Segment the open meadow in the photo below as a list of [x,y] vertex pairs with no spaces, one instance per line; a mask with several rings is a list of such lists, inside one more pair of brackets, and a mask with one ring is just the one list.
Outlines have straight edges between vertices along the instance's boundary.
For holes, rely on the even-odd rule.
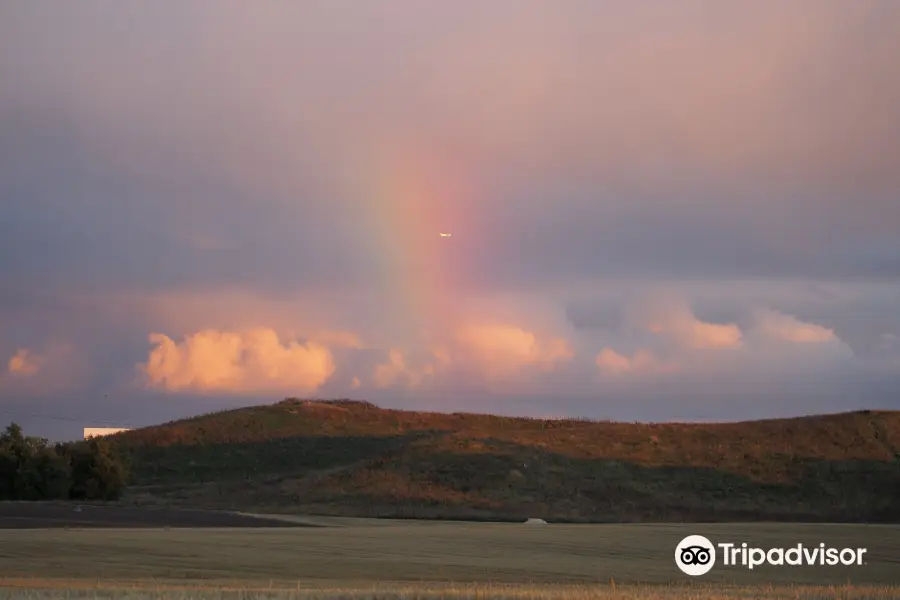
[[733,423],[623,423],[576,420],[546,420],[463,413],[448,414],[386,409],[367,402],[287,399],[272,405],[245,407],[116,434],[108,439],[131,465],[126,498],[133,503],[241,511],[362,517],[522,521],[532,516],[559,522],[805,522],[900,523],[897,495],[900,484],[900,412],[871,411]]
[[[897,571],[900,561],[900,527],[888,525],[703,524],[539,525],[298,517],[295,524],[314,527],[96,528],[78,526],[7,529],[0,534],[0,598],[112,597],[151,598],[615,598],[900,598]],[[715,541],[730,541],[768,548],[803,544],[867,548],[865,564],[859,566],[736,568],[717,565],[708,575],[692,579],[678,571],[673,560],[674,548],[683,537],[697,532]]]

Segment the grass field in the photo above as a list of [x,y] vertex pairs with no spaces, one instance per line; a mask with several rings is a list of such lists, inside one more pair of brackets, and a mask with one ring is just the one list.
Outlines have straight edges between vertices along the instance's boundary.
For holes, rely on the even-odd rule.
[[[321,527],[246,529],[19,529],[0,532],[0,598],[110,597],[157,598],[571,598],[900,598],[900,526],[750,524],[658,525],[538,525],[324,519]],[[744,568],[718,567],[696,581],[676,570],[673,555],[678,540],[691,533],[700,533],[715,541],[745,542],[765,548],[803,544],[868,548],[866,565],[856,567],[770,567],[749,571]]]
[[120,433],[109,438],[131,465],[125,501],[138,505],[156,504],[209,509],[364,517],[426,518],[500,521],[538,517],[557,522],[623,523],[627,522],[744,521],[900,523],[900,411],[871,411],[733,423],[627,423],[530,419],[481,414],[450,414],[392,410],[357,401],[309,401],[290,399],[272,405],[247,407]]
[[897,588],[882,586],[749,586],[733,587],[711,586],[630,586],[596,585],[592,586],[498,585],[473,584],[465,585],[381,585],[365,587],[338,587],[311,589],[292,589],[273,587],[192,587],[134,585],[63,587],[56,586],[26,587],[15,585],[0,588],[0,600],[24,599],[28,600],[85,599],[158,600],[238,600],[259,599],[284,600],[459,600],[472,598],[506,600],[728,600],[736,599],[849,600],[889,600],[897,598]]

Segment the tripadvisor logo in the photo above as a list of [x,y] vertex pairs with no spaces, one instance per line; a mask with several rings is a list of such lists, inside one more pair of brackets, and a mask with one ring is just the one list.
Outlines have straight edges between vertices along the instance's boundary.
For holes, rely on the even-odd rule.
[[823,543],[811,547],[800,544],[787,548],[774,548],[766,549],[748,546],[748,544],[722,543],[715,545],[706,537],[698,535],[690,535],[681,540],[675,549],[675,562],[680,570],[689,576],[700,576],[710,571],[716,563],[717,555],[717,547],[720,551],[721,564],[725,566],[742,566],[751,570],[760,565],[785,566],[835,566],[839,564],[847,566],[864,564],[863,556],[868,549],[862,548],[841,548],[828,547]]
[[675,552],[675,562],[681,571],[690,576],[697,576],[705,574],[715,565],[716,559],[715,547],[706,537],[698,535],[691,535],[684,538],[677,546]]

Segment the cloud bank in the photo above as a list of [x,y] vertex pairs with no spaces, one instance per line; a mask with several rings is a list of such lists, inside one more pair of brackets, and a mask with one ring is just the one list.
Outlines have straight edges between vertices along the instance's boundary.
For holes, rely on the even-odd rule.
[[427,4],[406,0],[344,6],[329,1],[251,6],[232,0],[138,7],[90,0],[51,9],[34,2],[0,7],[0,402],[7,412],[71,418],[34,421],[49,431],[77,431],[80,420],[157,421],[187,413],[274,399],[283,394],[354,395],[394,406],[649,419],[754,417],[897,405],[900,366],[900,158],[900,4],[890,0],[824,0],[805,7],[769,0],[743,4],[706,0],[589,3],[578,0]]

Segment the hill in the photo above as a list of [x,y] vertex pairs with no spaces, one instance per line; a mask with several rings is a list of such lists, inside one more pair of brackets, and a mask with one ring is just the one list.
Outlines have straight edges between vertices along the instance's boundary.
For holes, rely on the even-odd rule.
[[650,424],[516,418],[477,414],[448,414],[390,410],[360,401],[312,401],[289,399],[276,404],[226,411],[117,434],[110,438],[130,457],[132,501],[277,513],[308,513],[361,516],[490,519],[522,519],[529,517],[573,521],[786,520],[809,521],[900,521],[900,412],[868,411],[796,418],[709,424]]

